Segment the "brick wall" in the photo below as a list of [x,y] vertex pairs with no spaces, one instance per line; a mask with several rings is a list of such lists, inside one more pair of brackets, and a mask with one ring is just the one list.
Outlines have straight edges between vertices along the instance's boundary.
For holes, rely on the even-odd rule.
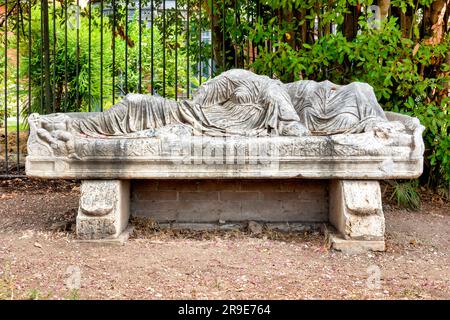
[[319,180],[297,180],[286,179],[282,180],[133,180],[131,187],[131,213],[135,216],[148,217],[160,222],[217,222],[221,220],[228,222],[244,221],[251,220],[273,222],[319,222],[328,220],[328,182]]

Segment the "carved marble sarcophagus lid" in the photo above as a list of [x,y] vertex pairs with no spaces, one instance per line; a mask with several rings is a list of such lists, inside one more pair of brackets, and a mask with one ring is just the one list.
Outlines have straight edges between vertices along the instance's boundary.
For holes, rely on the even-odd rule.
[[416,178],[422,173],[424,145],[422,137],[423,127],[416,118],[389,112],[384,112],[378,103],[371,87],[363,82],[340,86],[329,82],[299,81],[288,84],[239,69],[225,72],[203,84],[190,100],[174,101],[154,96],[130,94],[117,104],[102,113],[76,113],[41,115],[33,114],[29,117],[30,129],[26,167],[26,175],[43,178],[112,179],[194,178],[258,178],[381,179]]

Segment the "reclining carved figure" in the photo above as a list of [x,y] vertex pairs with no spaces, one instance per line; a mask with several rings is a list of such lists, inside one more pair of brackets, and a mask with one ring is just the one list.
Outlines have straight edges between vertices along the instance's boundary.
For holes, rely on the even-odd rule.
[[[96,113],[86,118],[78,119],[65,114],[55,114],[35,124],[40,127],[38,135],[52,146],[56,146],[55,139],[69,143],[70,136],[61,132],[66,131],[72,134],[90,137],[114,137],[131,135],[143,131],[153,132],[164,127],[175,127],[193,135],[220,136],[229,135],[252,136],[298,136],[319,134],[326,135],[347,132],[357,133],[367,131],[383,123],[388,124],[385,114],[377,101],[372,88],[366,84],[357,82],[347,85],[339,86],[328,81],[318,82],[305,80],[287,84],[244,70],[236,69],[225,72],[203,84],[194,95],[192,100],[186,100],[179,102],[156,96],[129,94],[120,102],[102,113]],[[55,122],[64,123],[66,128],[58,128],[50,123]],[[69,153],[72,147],[68,145]]]

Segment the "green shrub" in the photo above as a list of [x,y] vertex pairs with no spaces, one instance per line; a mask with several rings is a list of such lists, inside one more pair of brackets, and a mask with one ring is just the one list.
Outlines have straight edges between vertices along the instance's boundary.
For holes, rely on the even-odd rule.
[[401,182],[394,182],[393,186],[394,188],[393,192],[391,196],[391,201],[395,196],[398,206],[414,210],[418,210],[421,204],[419,192],[418,194],[417,190],[418,186],[417,179],[413,181]]
[[[112,30],[107,16],[103,16],[103,93],[100,89],[101,67],[101,53],[100,14],[97,9],[92,9],[91,28],[91,35],[90,82],[89,78],[89,18],[86,12],[80,16],[78,78],[76,73],[77,63],[77,30],[68,23],[67,34],[67,53],[65,39],[65,21],[58,4],[57,10],[56,29],[56,44],[50,35],[50,50],[52,56],[50,60],[50,71],[51,87],[55,105],[42,102],[45,96],[43,81],[42,39],[41,35],[40,6],[35,6],[32,11],[32,29],[31,64],[28,66],[28,38],[23,38],[22,51],[23,59],[21,76],[25,77],[29,66],[31,71],[32,95],[31,107],[33,111],[43,113],[54,112],[88,111],[90,102],[92,110],[100,110],[102,93],[103,97],[103,106],[106,110],[111,106],[113,101],[112,97],[113,73],[115,77],[115,103],[127,92],[138,92],[139,72],[139,50],[138,43],[139,25],[136,20],[129,19],[128,36],[132,45],[128,45],[127,56],[125,57],[125,41],[120,37],[116,35],[115,40],[115,68],[113,72]],[[185,40],[182,34],[178,35],[177,46],[173,37],[166,41],[166,65],[162,64],[163,49],[161,32],[156,24],[153,31],[154,77],[154,91],[162,95],[163,80],[163,71],[166,76],[165,92],[168,97],[175,97],[175,46],[180,47]],[[142,93],[150,93],[151,73],[151,28],[142,26]],[[178,88],[185,88],[187,84],[185,67],[186,63],[186,51],[180,48],[177,52],[178,72]],[[125,61],[127,61],[127,87],[125,87]],[[53,32],[53,22],[51,18],[49,29]],[[53,49],[54,45],[56,49],[53,57]]]
[[440,44],[430,45],[403,37],[397,19],[393,17],[387,19],[379,29],[369,29],[364,16],[359,20],[360,32],[350,41],[339,31],[317,38],[313,43],[303,43],[300,49],[295,49],[284,40],[292,25],[280,23],[275,17],[264,23],[258,23],[256,28],[249,31],[249,37],[256,41],[267,38],[272,39],[274,50],[265,45],[259,45],[259,55],[251,67],[258,73],[272,75],[284,81],[311,79],[318,81],[328,80],[340,84],[356,81],[366,82],[373,86],[376,95],[384,110],[404,113],[418,118],[425,127],[424,138],[426,146],[425,159],[425,174],[421,177],[422,181],[434,186],[450,184],[450,144],[449,127],[450,123],[449,102],[445,85],[450,82],[448,75],[450,68],[445,62],[446,55],[450,50],[450,33]]

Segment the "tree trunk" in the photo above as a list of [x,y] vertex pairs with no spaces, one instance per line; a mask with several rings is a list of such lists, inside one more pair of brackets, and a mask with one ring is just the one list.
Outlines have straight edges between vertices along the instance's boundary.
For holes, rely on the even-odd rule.
[[306,43],[307,41],[308,26],[308,22],[305,17],[306,17],[306,11],[307,10],[303,9],[301,11],[301,19],[305,20],[304,21],[303,25],[301,27],[301,38],[303,43]]
[[344,34],[348,41],[350,41],[354,39],[357,33],[358,20],[360,13],[360,6],[359,4],[355,6],[347,4],[347,8],[349,12],[345,13],[344,18],[344,26],[343,28]]
[[408,8],[408,9],[405,14],[402,11],[401,16],[401,24],[402,36],[405,38],[409,38],[412,21],[412,9]]
[[430,7],[426,8],[424,15],[424,36],[429,38],[425,41],[430,44],[438,44],[443,40],[443,36],[446,30],[445,16],[448,9],[448,3],[444,0],[437,0],[432,3]]
[[[328,35],[331,33],[332,29],[332,24],[331,22],[327,22],[323,27],[324,33],[324,35]],[[326,8],[323,10],[322,14],[326,12],[326,11],[331,12],[333,9],[333,2],[332,0],[328,0]]]
[[378,5],[380,9],[380,16],[381,20],[383,20],[387,18],[389,13],[390,5],[391,1],[389,0],[378,0]]
[[406,12],[402,12],[402,10],[398,7],[392,7],[391,10],[391,14],[399,19],[401,31],[402,31],[402,37],[407,38],[409,37],[409,33],[410,33],[413,14],[413,10],[412,8],[408,6]]
[[[447,90],[447,96],[449,96],[450,98],[450,79],[448,82],[447,80],[446,86],[445,86]],[[450,65],[450,52],[447,52],[446,58],[446,62],[444,62],[448,65]]]
[[[236,50],[232,44],[231,40],[223,30],[223,22],[224,14],[227,15],[227,8],[223,9],[215,6],[213,12],[208,2],[205,3],[208,16],[211,17],[211,11],[212,13],[212,36],[214,40],[213,46],[213,51],[214,55],[213,59],[218,66],[223,66],[225,70],[229,69],[233,65],[234,67],[234,62],[236,59]],[[232,57],[233,64],[228,61],[226,57]],[[235,5],[234,1],[230,2],[230,7]]]
[[48,1],[42,0],[41,3],[41,7],[43,18],[43,23],[42,21],[43,29],[43,51],[44,55],[43,60],[44,74],[45,74],[44,78],[45,84],[44,83],[45,89],[45,108],[50,108],[53,104],[52,90],[50,89],[51,85],[50,72],[50,49],[49,34]]

